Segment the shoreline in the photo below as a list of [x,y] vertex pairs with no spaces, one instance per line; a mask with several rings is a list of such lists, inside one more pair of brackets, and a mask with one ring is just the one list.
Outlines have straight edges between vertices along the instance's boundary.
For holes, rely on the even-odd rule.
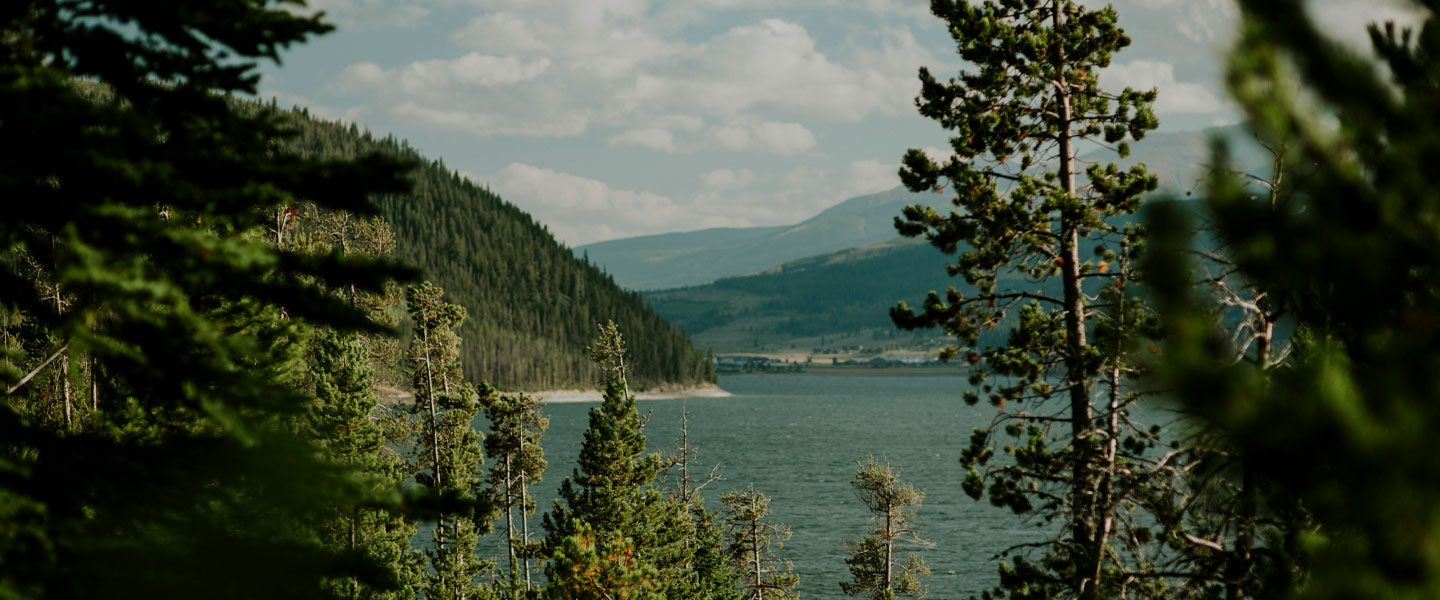
[[[723,398],[734,396],[715,384],[708,384],[671,390],[663,390],[639,392],[632,392],[638,401],[705,398]],[[567,390],[542,390],[528,393],[548,404],[577,403],[600,403],[603,399],[603,391],[596,389],[582,390],[577,388]]]

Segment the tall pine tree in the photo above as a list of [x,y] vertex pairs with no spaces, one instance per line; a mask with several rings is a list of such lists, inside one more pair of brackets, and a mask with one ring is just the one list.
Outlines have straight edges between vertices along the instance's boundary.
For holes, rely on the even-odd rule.
[[484,592],[475,579],[493,565],[475,558],[479,537],[490,531],[494,515],[489,496],[483,493],[480,468],[483,458],[480,436],[471,425],[481,410],[482,398],[494,393],[487,385],[478,391],[463,379],[460,371],[459,352],[460,338],[454,333],[466,317],[463,307],[443,302],[443,290],[428,282],[407,289],[406,298],[414,329],[408,361],[415,398],[412,410],[420,422],[417,481],[441,496],[458,500],[462,506],[473,507],[468,511],[440,515],[432,535],[432,544],[426,551],[430,561],[430,578],[424,589],[427,598],[439,600],[463,600],[480,596]]
[[725,552],[736,572],[740,575],[745,600],[793,600],[799,597],[794,588],[798,585],[798,576],[793,571],[793,562],[777,557],[775,551],[783,547],[785,541],[791,537],[791,529],[787,526],[770,522],[769,498],[752,487],[746,490],[727,493],[720,498],[724,513],[724,525],[726,536]]
[[[1021,556],[1001,567],[1002,586],[1014,593],[1039,586],[1056,595],[1093,598],[1122,592],[1106,586],[1130,585],[1126,572],[1149,570],[1149,558],[1123,542],[1135,537],[1115,533],[1130,520],[1119,513],[1136,503],[1124,494],[1150,488],[1122,481],[1136,472],[1127,462],[1145,463],[1154,435],[1123,418],[1137,397],[1124,386],[1138,367],[1128,360],[1134,336],[1153,327],[1153,319],[1124,289],[1135,273],[1126,267],[1141,249],[1138,230],[1126,220],[1156,183],[1142,164],[1124,171],[1111,164],[1092,164],[1081,174],[1076,157],[1081,148],[1099,143],[1127,156],[1129,142],[1157,126],[1150,108],[1156,92],[1101,90],[1098,74],[1128,42],[1112,7],[1093,9],[1072,0],[933,0],[931,12],[945,21],[967,70],[944,82],[922,67],[918,111],[948,129],[953,155],[939,164],[913,148],[905,155],[900,177],[912,192],[951,190],[954,209],[946,215],[923,205],[909,206],[895,224],[904,236],[923,236],[944,253],[957,255],[948,272],[965,280],[964,288],[929,294],[918,313],[901,302],[891,314],[901,328],[940,327],[960,340],[941,354],[946,360],[961,354],[974,367],[965,401],[988,400],[1000,412],[992,425],[976,430],[962,459],[969,472],[963,487],[968,495],[1063,525],[1036,564]],[[1006,338],[985,337],[992,346],[982,346],[982,333],[1001,326],[1011,330]],[[998,448],[1015,458],[992,461]],[[1170,478],[1169,469],[1157,468],[1160,477]]]
[[[511,588],[530,590],[532,586],[530,563],[537,551],[529,536],[529,518],[536,507],[529,487],[540,482],[546,465],[540,440],[550,421],[540,413],[544,403],[527,394],[496,394],[490,396],[484,408],[485,414],[490,423],[490,432],[483,441],[486,452],[496,464],[489,471],[488,490],[498,508],[504,512],[507,556],[508,584]],[[520,524],[516,527],[515,512],[518,507]]]
[[[261,1],[209,4],[130,2],[82,3],[37,0],[0,6],[0,138],[12,151],[0,160],[0,195],[10,200],[0,224],[0,313],[5,314],[6,354],[0,362],[0,524],[0,588],[18,597],[320,597],[324,581],[353,576],[376,585],[374,565],[334,551],[301,527],[367,497],[365,483],[320,455],[287,427],[307,406],[297,362],[310,332],[326,327],[342,333],[386,330],[314,282],[375,292],[404,271],[373,260],[305,253],[273,244],[264,228],[273,208],[307,202],[360,215],[375,214],[369,195],[405,191],[402,162],[373,156],[321,162],[277,152],[273,142],[287,135],[273,113],[236,114],[225,94],[255,92],[258,62],[277,59],[283,49],[331,29],[322,22]],[[37,417],[57,405],[59,419]]]
[[654,590],[666,597],[708,598],[726,591],[704,589],[717,578],[700,576],[694,569],[696,526],[687,503],[662,496],[652,484],[665,465],[658,454],[645,454],[646,441],[641,420],[626,381],[626,345],[615,324],[599,325],[599,336],[590,349],[591,357],[605,372],[604,399],[600,407],[592,408],[576,471],[562,482],[553,510],[542,518],[546,534],[543,544],[548,553],[580,542],[572,539],[582,525],[602,538],[618,536],[632,544],[638,560],[658,573]]
[[860,465],[851,484],[857,496],[871,513],[871,533],[857,542],[845,544],[848,556],[845,561],[852,578],[839,584],[843,592],[851,596],[862,596],[874,600],[893,600],[901,594],[917,598],[925,596],[929,589],[921,583],[920,577],[931,574],[920,555],[908,554],[902,563],[899,559],[897,546],[903,545],[924,547],[932,545],[919,537],[915,519],[924,494],[911,484],[899,482],[897,471],[888,462],[880,463],[871,455]]

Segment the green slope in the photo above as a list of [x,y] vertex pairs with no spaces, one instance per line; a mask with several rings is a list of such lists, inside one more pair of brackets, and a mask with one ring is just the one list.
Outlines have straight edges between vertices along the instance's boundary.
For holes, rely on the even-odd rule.
[[928,290],[943,290],[954,283],[944,272],[945,256],[924,242],[894,239],[881,243],[792,261],[770,270],[746,276],[725,278],[706,285],[643,293],[656,311],[690,333],[699,345],[713,346],[717,352],[773,351],[792,348],[843,347],[857,344],[931,347],[940,339],[931,332],[913,334],[895,331],[887,312],[898,300],[919,301]]
[[381,150],[424,163],[414,173],[415,187],[412,194],[376,198],[395,235],[397,257],[422,267],[427,277],[445,289],[448,300],[466,307],[470,317],[462,328],[462,361],[468,377],[486,380],[503,389],[538,389],[594,386],[599,376],[584,349],[594,336],[596,323],[614,319],[627,338],[632,381],[640,388],[674,384],[691,384],[714,379],[713,367],[703,354],[698,353],[682,332],[649,309],[638,294],[618,287],[611,277],[558,243],[543,225],[493,193],[463,178],[440,162],[427,160],[404,142],[388,137],[379,140],[351,125],[315,120],[304,109],[292,113],[299,135],[293,142],[302,151],[328,156],[354,156],[357,152]]

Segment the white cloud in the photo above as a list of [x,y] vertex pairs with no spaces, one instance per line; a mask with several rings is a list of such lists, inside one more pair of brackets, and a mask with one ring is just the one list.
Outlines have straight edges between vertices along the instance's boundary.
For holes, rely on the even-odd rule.
[[735,122],[711,128],[710,135],[721,147],[733,150],[759,150],[782,155],[792,155],[805,152],[815,147],[816,141],[812,132],[801,124],[784,122],[763,121],[756,123]]
[[[691,110],[724,117],[760,114],[803,115],[838,121],[856,121],[872,113],[909,114],[912,91],[899,92],[892,73],[875,68],[850,67],[836,62],[817,49],[816,42],[803,26],[779,19],[767,19],[757,24],[738,26],[699,45],[684,49],[637,76],[632,84],[620,89],[620,100],[626,104],[670,111]],[[902,77],[910,80],[915,64]]]
[[529,103],[541,101],[512,91],[518,85],[534,81],[551,68],[551,61],[546,57],[526,58],[470,53],[454,59],[419,61],[388,69],[367,61],[351,65],[339,74],[336,84],[339,90],[372,98],[394,115],[434,127],[452,129],[477,135],[523,135],[539,137],[572,136],[584,132],[592,121],[586,111],[561,112],[531,121],[517,121],[509,113],[518,110],[528,110]]
[[[1138,9],[1160,15],[1185,37],[1195,42],[1224,45],[1230,42],[1238,24],[1239,10],[1235,0],[1084,0],[1089,6],[1099,6],[1114,2],[1123,19]],[[1365,30],[1368,24],[1395,20],[1398,24],[1419,25],[1423,13],[1409,0],[1307,0],[1307,8],[1318,29],[1356,49],[1369,51],[1370,45],[1368,35]]]
[[409,2],[396,3],[390,0],[308,0],[304,15],[322,11],[326,14],[326,21],[346,29],[413,28],[429,14],[428,9],[415,3]]
[[755,181],[755,173],[748,169],[742,169],[738,171],[727,169],[719,169],[700,175],[700,181],[706,188],[723,189],[733,189],[745,187]]
[[1414,3],[1404,0],[1310,0],[1307,7],[1319,30],[1367,56],[1371,55],[1372,46],[1366,28],[1373,23],[1382,24],[1388,21],[1394,21],[1398,27],[1412,26],[1418,30],[1424,14]]
[[920,149],[930,160],[938,165],[945,165],[954,155],[953,149],[947,148],[941,148],[934,146],[927,146]]
[[[552,64],[548,58],[526,60],[511,56],[500,57],[470,53],[451,60],[432,60],[413,62],[405,66],[387,70],[373,63],[360,63],[349,66],[340,75],[340,86],[353,89],[384,86],[391,88],[388,93],[398,93],[409,97],[464,88],[508,86],[536,78]],[[387,90],[375,90],[385,94]]]
[[[459,58],[421,61],[387,68],[367,62],[350,65],[337,77],[340,90],[365,98],[396,115],[431,126],[452,127],[477,135],[580,135],[597,125],[630,130],[660,129],[698,131],[707,120],[784,123],[800,118],[854,123],[872,114],[911,115],[915,69],[932,58],[906,26],[885,26],[864,41],[844,63],[823,53],[805,26],[774,18],[733,27],[696,41],[662,24],[665,11],[644,0],[558,0],[542,3],[501,0],[475,0],[487,11],[467,22],[451,36],[453,41],[475,50]],[[814,146],[814,136],[801,125],[757,127],[746,125],[748,141],[733,131],[719,142],[728,147],[759,148],[782,154],[802,153]],[[918,0],[867,0],[878,11],[882,5],[919,4]],[[829,7],[834,0],[816,0]]]
[[697,131],[702,128],[704,124],[704,120],[699,117],[688,115],[673,114],[656,117],[651,120],[654,127],[687,131]]
[[734,125],[725,125],[714,128],[710,133],[720,145],[725,148],[735,150],[747,149],[752,147],[752,138],[748,129],[742,126]]
[[819,168],[808,166],[801,166],[790,170],[784,175],[782,179],[785,184],[793,188],[814,187],[817,183],[825,181],[829,179],[828,172]]
[[1206,114],[1220,111],[1225,108],[1225,102],[1207,87],[1196,83],[1176,81],[1173,64],[1165,62],[1141,59],[1122,65],[1112,65],[1101,75],[1106,86],[1129,87],[1139,90],[1158,88],[1159,95],[1154,107],[1157,114]]
[[665,196],[650,192],[616,189],[601,181],[521,163],[512,163],[497,174],[483,178],[491,190],[547,225],[557,238],[573,247],[607,239],[679,230],[729,226],[750,226],[750,221],[725,214],[725,207],[692,203],[682,205]]
[[812,133],[802,125],[795,123],[762,122],[756,125],[752,130],[760,147],[777,154],[795,154],[809,150],[815,146],[815,139]]
[[875,159],[851,162],[849,172],[850,177],[843,195],[847,198],[893,189],[901,184],[898,175],[899,164],[893,163],[883,163]]
[[[1114,2],[1124,24],[1125,17],[1143,9],[1147,12],[1163,14],[1165,23],[1175,27],[1176,31],[1189,40],[1207,45],[1227,42],[1233,33],[1237,20],[1238,10],[1233,0],[1122,0]],[[1094,9],[1112,2],[1110,0],[1086,0],[1086,4]]]
[[630,146],[638,146],[666,152],[676,152],[674,136],[670,131],[658,128],[647,128],[627,131],[610,138],[608,142],[609,147]]

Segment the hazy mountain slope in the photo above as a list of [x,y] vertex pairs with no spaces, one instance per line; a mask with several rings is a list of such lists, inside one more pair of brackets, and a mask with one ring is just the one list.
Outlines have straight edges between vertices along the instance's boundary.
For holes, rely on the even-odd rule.
[[786,261],[850,247],[879,242],[894,237],[893,219],[905,205],[918,202],[944,203],[943,196],[932,194],[911,194],[899,188],[889,191],[847,200],[803,222],[789,226],[705,230],[637,237],[596,243],[576,248],[577,254],[588,255],[590,261],[612,274],[620,285],[639,290],[650,290],[703,284],[725,277],[741,275],[767,269]]
[[462,362],[469,378],[487,381],[503,389],[540,389],[594,386],[599,377],[584,348],[594,339],[596,322],[615,321],[625,335],[629,351],[627,366],[637,387],[713,380],[713,365],[695,349],[681,331],[648,308],[637,293],[620,288],[605,272],[577,257],[555,240],[544,226],[488,190],[463,178],[439,161],[428,161],[405,143],[390,137],[378,140],[350,125],[314,120],[303,110],[292,113],[298,136],[290,141],[299,151],[327,156],[353,156],[359,152],[384,151],[422,163],[414,172],[415,188],[410,194],[376,198],[395,236],[396,257],[423,268],[428,279],[445,288],[447,300],[465,307],[469,316],[462,328]]
[[[794,259],[880,242],[896,236],[892,221],[908,203],[928,203],[934,206],[946,205],[950,198],[944,194],[912,194],[901,188],[847,200],[793,226],[717,229],[646,236],[600,242],[576,248],[576,254],[587,255],[590,261],[612,274],[620,285],[639,290],[653,290],[703,284],[726,277],[737,276],[764,270]],[[1116,162],[1124,168],[1143,161],[1159,179],[1162,193],[1183,193],[1193,189],[1206,168],[1201,165],[1209,161],[1209,141],[1213,135],[1222,135],[1244,142],[1249,140],[1238,125],[1201,131],[1152,133],[1144,140],[1133,144],[1131,156],[1121,160],[1113,151],[1098,147],[1080,157],[1083,165],[1098,162]],[[1253,142],[1237,145],[1235,156],[1239,164],[1264,166],[1269,164]]]

